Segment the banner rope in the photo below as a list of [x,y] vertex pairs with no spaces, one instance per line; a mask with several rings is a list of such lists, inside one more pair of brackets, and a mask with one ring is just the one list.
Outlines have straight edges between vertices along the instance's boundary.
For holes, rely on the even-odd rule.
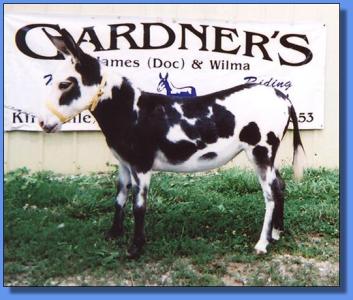
[[31,112],[29,112],[25,110],[17,108],[12,106],[4,105],[4,108],[15,111],[19,113],[24,113],[35,118],[37,117],[37,115]]

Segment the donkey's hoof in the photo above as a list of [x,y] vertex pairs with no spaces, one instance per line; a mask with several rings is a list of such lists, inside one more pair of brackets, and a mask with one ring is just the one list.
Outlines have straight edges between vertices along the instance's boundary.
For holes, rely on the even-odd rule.
[[109,241],[112,240],[118,239],[118,238],[123,236],[124,232],[122,231],[118,231],[110,229],[110,230],[107,231],[104,235],[105,240]]
[[283,232],[277,229],[273,228],[272,230],[272,234],[270,235],[272,235],[272,239],[276,241],[278,241],[280,238],[281,233]]
[[267,252],[267,248],[266,250],[268,243],[267,241],[260,241],[256,244],[255,248],[256,254],[259,255],[266,254]]
[[140,247],[134,244],[132,244],[129,248],[127,252],[127,257],[130,259],[137,259],[141,256],[142,252],[142,247]]
[[266,249],[255,249],[256,255],[264,255],[268,252],[267,251]]

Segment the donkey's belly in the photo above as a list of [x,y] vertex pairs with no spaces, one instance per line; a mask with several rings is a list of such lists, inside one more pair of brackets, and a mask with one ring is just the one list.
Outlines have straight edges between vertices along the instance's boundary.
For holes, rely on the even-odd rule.
[[153,170],[165,171],[180,172],[194,172],[205,171],[220,167],[228,162],[238,154],[242,149],[240,145],[236,143],[232,142],[228,139],[224,139],[224,141],[209,145],[205,148],[197,151],[193,154],[186,160],[182,162],[174,163],[170,162],[166,156],[162,151],[158,151],[153,165]]

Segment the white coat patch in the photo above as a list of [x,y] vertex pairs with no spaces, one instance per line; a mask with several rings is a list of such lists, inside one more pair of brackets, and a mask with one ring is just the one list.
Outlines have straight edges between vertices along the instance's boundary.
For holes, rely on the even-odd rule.
[[189,139],[189,138],[181,128],[182,127],[178,124],[175,125],[171,127],[170,127],[166,137],[169,141],[173,142],[177,142],[181,140],[193,141]]

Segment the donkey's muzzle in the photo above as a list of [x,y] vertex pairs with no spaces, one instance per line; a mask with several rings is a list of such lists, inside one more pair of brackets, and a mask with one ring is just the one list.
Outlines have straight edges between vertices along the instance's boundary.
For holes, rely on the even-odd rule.
[[43,130],[44,131],[47,133],[50,133],[55,132],[58,127],[58,124],[50,125],[46,125],[43,121],[39,121],[39,125]]

